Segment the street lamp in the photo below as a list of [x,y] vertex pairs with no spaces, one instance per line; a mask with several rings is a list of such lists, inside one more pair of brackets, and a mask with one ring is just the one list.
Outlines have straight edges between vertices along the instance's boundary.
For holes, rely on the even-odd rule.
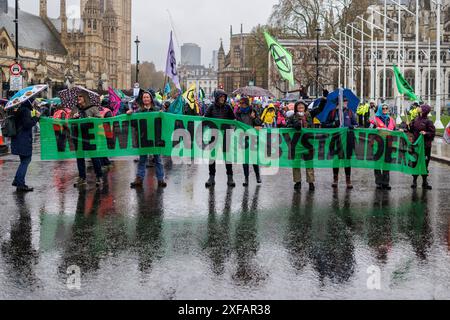
[[15,0],[15,17],[14,21],[15,25],[15,62],[18,63],[19,61],[19,20],[18,16],[19,10],[19,1],[17,0]]
[[320,38],[320,32],[323,31],[319,28],[316,28],[317,38],[317,45],[316,50],[317,48],[316,55],[316,97],[319,98],[319,75],[320,77],[319,68],[319,60],[320,50],[319,46]]
[[138,36],[136,36],[135,45],[136,43],[136,83],[139,83],[139,44],[141,43],[138,38]]

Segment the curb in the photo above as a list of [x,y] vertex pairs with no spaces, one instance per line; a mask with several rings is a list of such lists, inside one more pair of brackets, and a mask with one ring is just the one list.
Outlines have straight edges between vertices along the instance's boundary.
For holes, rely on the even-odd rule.
[[450,158],[445,157],[441,157],[434,155],[432,155],[431,158],[433,161],[445,164],[450,165]]

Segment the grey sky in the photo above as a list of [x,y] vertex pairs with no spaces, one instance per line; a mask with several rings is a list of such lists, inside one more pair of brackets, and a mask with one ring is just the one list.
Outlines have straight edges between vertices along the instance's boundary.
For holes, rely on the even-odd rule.
[[[271,12],[273,6],[279,0],[156,0],[133,0],[133,41],[138,34],[141,41],[140,54],[140,60],[154,61],[159,69],[164,69],[171,26],[167,9],[171,12],[177,39],[174,39],[176,47],[178,39],[179,46],[190,41],[196,43],[202,47],[202,63],[208,66],[212,59],[212,51],[218,49],[220,44],[220,38],[223,38],[226,52],[229,45],[229,28],[232,23],[235,34],[240,31],[240,24],[244,23],[244,32],[248,32],[258,24],[265,24]],[[39,6],[39,0],[19,0],[21,9],[37,14]],[[49,16],[54,17],[59,16],[59,0],[48,0]],[[80,0],[67,0],[68,11],[73,11],[73,6],[78,4]],[[135,61],[135,46],[133,43],[133,56],[131,60]],[[177,47],[177,59],[180,60],[180,51]],[[14,0],[9,0],[12,7]]]

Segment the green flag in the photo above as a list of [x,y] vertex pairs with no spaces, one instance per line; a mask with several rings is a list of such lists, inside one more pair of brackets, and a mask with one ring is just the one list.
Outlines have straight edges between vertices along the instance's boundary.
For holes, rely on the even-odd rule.
[[408,97],[408,99],[412,101],[416,101],[420,102],[422,100],[415,94],[414,90],[409,83],[408,83],[399,69],[397,65],[394,64],[393,68],[394,68],[395,75],[397,87],[400,94],[403,94]]
[[292,55],[283,47],[270,35],[266,32],[264,32],[265,37],[270,51],[274,59],[276,65],[281,75],[284,79],[289,81],[291,85],[295,85],[294,79],[292,57]]

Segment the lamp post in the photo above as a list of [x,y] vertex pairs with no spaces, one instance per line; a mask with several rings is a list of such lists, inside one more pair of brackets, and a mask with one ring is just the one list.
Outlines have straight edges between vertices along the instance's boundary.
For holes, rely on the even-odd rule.
[[320,50],[319,46],[320,38],[320,32],[323,31],[319,28],[316,28],[317,38],[317,45],[316,50],[317,48],[316,55],[316,97],[319,98],[319,75],[320,77],[319,68],[319,60]]
[[15,62],[18,63],[19,61],[19,20],[18,16],[19,10],[19,0],[15,0],[15,17],[14,21],[15,25]]
[[135,42],[136,46],[136,83],[139,83],[139,46],[140,42],[137,35]]
[[445,129],[441,120],[441,106],[442,92],[441,87],[442,89],[441,76],[441,12],[442,0],[435,0],[437,1],[432,0],[433,3],[435,3],[437,8],[436,13],[436,18],[437,24],[436,28],[437,32],[436,31],[437,55],[436,78],[436,118],[435,127],[438,129]]

